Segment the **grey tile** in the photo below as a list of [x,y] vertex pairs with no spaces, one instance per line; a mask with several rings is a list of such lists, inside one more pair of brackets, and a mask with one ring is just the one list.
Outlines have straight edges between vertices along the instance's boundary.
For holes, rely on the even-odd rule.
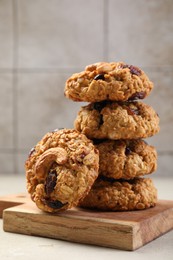
[[158,66],[173,65],[173,34],[171,33],[173,30],[173,0],[152,0],[148,1],[138,0],[125,0],[121,1],[117,0],[110,0],[109,7],[109,17],[108,15],[109,23],[109,60],[120,60],[132,64],[140,66]]
[[173,178],[172,162],[173,160],[173,154],[159,154],[158,157],[158,167],[157,172],[150,176],[159,177],[161,177],[166,178],[164,177],[169,177],[169,176]]
[[12,74],[6,73],[0,73],[0,149],[4,149],[13,148],[13,98],[12,79]]
[[19,12],[19,67],[24,68],[54,68],[75,67],[84,66],[102,59],[103,51],[103,0],[92,1],[78,0],[71,1],[67,0],[62,1],[60,0],[33,0],[29,1],[25,0],[18,0]]
[[26,161],[28,156],[28,152],[26,152],[20,153],[20,151],[17,155],[17,160],[18,174],[22,174],[25,175],[25,161]]
[[146,71],[150,78],[153,82],[155,87],[154,88],[150,95],[147,99],[143,100],[143,102],[145,102],[152,106],[157,112],[159,114],[160,120],[160,132],[155,136],[149,139],[149,142],[156,146],[159,151],[173,151],[173,90],[172,86],[173,78],[173,70],[155,70],[157,71],[146,70]]
[[12,68],[13,64],[13,27],[12,4],[12,0],[1,0],[0,3],[0,47],[0,68]]
[[0,174],[14,174],[14,166],[13,153],[11,152],[0,152]]
[[19,75],[18,84],[18,115],[19,143],[18,145],[19,149],[25,149],[29,150],[39,141],[46,132],[51,131],[57,128],[73,128],[73,122],[80,107],[82,103],[76,103],[69,100],[64,97],[64,85],[66,80],[69,75],[68,74],[46,73],[24,73]]

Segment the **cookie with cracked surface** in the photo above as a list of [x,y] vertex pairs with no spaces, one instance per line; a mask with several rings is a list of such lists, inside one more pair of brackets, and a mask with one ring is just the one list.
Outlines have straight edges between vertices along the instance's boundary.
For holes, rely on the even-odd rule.
[[98,164],[99,158],[98,151],[92,143],[86,136],[73,129],[64,129],[62,130],[56,130],[45,135],[31,151],[29,156],[25,164],[26,171],[27,187],[32,199],[41,210],[48,212],[55,212],[65,210],[77,205],[79,201],[88,193],[98,175]]
[[110,178],[121,179],[121,178],[126,179],[130,179],[141,176],[149,174],[153,172],[157,169],[157,153],[154,147],[149,145],[144,141],[140,139],[135,140],[104,140],[98,143],[98,140],[94,141],[97,143],[95,145],[99,152],[99,174]]
[[146,209],[155,206],[157,202],[157,190],[154,185],[151,179],[147,178],[135,178],[129,181],[123,180],[118,180],[105,178],[101,179],[99,177],[95,182],[92,188],[88,194],[80,204],[81,207],[106,211],[120,211],[139,210]]
[[154,109],[146,104],[137,101],[131,102],[119,102],[101,101],[103,102],[91,103],[88,105],[81,108],[76,119],[74,123],[75,128],[80,132],[84,133],[88,138],[93,139],[111,139],[115,140],[122,139],[136,139],[149,137],[159,132],[159,118],[157,114]]
[[148,77],[142,70],[137,67],[132,65],[128,65],[123,62],[100,62],[87,66],[83,72],[73,74],[66,82],[65,89],[65,96],[75,101],[96,102],[105,100],[120,101],[124,101],[138,99],[142,99],[149,95],[149,94],[153,88],[153,84]]

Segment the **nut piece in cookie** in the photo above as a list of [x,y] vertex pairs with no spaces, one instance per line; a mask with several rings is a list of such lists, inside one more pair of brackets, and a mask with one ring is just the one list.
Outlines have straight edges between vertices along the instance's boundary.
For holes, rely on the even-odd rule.
[[153,88],[153,84],[148,77],[142,70],[137,67],[132,65],[128,65],[123,62],[100,62],[86,66],[84,71],[77,73],[73,74],[66,82],[65,89],[65,96],[75,101],[94,102],[99,102],[104,100],[119,101],[124,101],[138,99],[142,99],[149,95]]
[[68,209],[77,205],[81,199],[82,199],[86,196],[98,175],[98,168],[99,158],[98,151],[89,139],[84,135],[73,129],[63,129],[48,133],[40,140],[31,152],[25,164],[26,171],[27,187],[32,199],[41,210],[48,212],[56,212]]
[[89,193],[80,204],[81,207],[106,211],[120,211],[139,210],[146,209],[155,206],[157,202],[157,190],[154,185],[151,179],[147,178],[135,178],[131,180],[122,180],[124,179],[119,180],[111,179],[104,177],[99,177],[96,181]]

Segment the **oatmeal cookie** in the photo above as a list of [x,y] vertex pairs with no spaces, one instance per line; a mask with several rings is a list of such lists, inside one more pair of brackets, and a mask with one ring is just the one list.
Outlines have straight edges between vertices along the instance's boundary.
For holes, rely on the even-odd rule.
[[123,62],[113,62],[109,63],[105,62],[100,62],[87,66],[83,72],[73,74],[66,82],[65,89],[65,96],[75,101],[96,102],[105,100],[120,101],[124,101],[138,99],[142,99],[149,95],[149,94],[153,88],[153,84],[142,70],[137,67],[132,65],[128,65]]
[[45,135],[39,143],[32,149],[28,158],[25,164],[26,171],[27,185],[28,192],[30,193],[32,199],[40,209],[49,212],[56,212],[62,210],[68,209],[78,204],[79,200],[86,196],[98,175],[98,164],[99,158],[98,151],[92,143],[86,136],[73,129],[63,129],[61,130],[56,130]]
[[148,145],[145,141],[138,139],[136,140],[105,140],[107,141],[97,140],[95,141],[95,145],[99,152],[99,174],[110,178],[121,179],[121,178],[126,179],[130,179],[152,173],[156,170],[157,166],[157,154],[156,149],[152,146]]
[[159,130],[159,118],[157,114],[154,109],[146,104],[137,101],[131,102],[119,102],[101,101],[103,102],[91,103],[88,105],[81,108],[75,121],[74,125],[76,129],[80,132],[84,133],[88,138],[93,139],[115,139],[113,140],[122,139],[136,139],[149,137],[155,135]]
[[80,206],[84,208],[88,208],[106,211],[118,211],[139,210],[149,208],[155,206],[157,202],[157,190],[154,185],[151,179],[147,178],[135,178],[129,181],[123,180],[107,179],[109,178],[102,179],[98,178],[95,182],[88,195],[84,199],[84,200],[80,202]]

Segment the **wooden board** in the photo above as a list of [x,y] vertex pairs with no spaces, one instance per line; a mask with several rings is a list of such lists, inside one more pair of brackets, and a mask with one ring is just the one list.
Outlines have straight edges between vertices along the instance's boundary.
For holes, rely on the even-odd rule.
[[126,212],[103,212],[84,210],[76,208],[57,214],[51,214],[40,211],[30,199],[23,194],[16,195],[0,198],[0,209],[3,210],[3,223],[4,231],[45,237],[70,241],[81,243],[90,244],[127,250],[134,250],[157,238],[172,229],[173,229],[173,201],[166,201],[160,200],[156,207],[147,210]]
[[0,218],[2,218],[3,210],[7,208],[8,208],[22,204],[26,203],[30,201],[30,198],[28,194],[20,193],[21,194],[17,194],[0,197]]

